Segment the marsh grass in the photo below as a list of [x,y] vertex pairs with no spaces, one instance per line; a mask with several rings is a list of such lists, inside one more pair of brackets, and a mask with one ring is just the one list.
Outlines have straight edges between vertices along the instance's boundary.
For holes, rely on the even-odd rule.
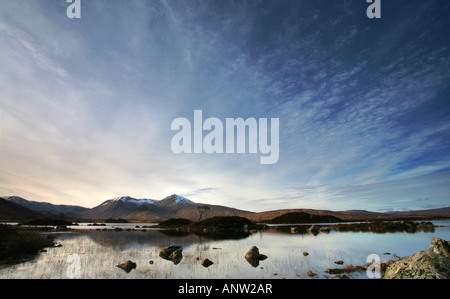
[[[64,246],[57,248],[52,248],[38,256],[35,260],[9,267],[0,271],[0,278],[67,278],[67,270],[70,264],[67,260],[68,255],[77,254],[80,258],[80,266],[81,272],[79,278],[129,278],[149,278],[160,279],[183,278],[189,279],[221,277],[226,279],[255,278],[272,278],[276,279],[289,278],[308,278],[308,271],[319,272],[325,267],[333,263],[336,258],[344,253],[337,254],[331,251],[310,250],[310,255],[303,257],[304,248],[292,249],[287,250],[283,255],[278,255],[274,252],[267,250],[268,259],[262,261],[255,268],[244,259],[245,250],[237,250],[233,247],[210,244],[196,244],[183,249],[183,258],[180,263],[176,265],[159,257],[160,248],[155,246],[130,246],[125,249],[118,247],[104,246],[97,243],[87,236],[78,237],[59,240]],[[137,268],[127,273],[115,265],[117,265],[129,259],[137,264]],[[210,259],[214,264],[207,268],[201,266],[201,261],[206,258]],[[322,265],[317,263],[318,260],[327,261]]]
[[40,235],[40,233],[35,230],[26,228],[15,227],[8,225],[0,225],[0,266],[4,266],[33,258],[39,251],[47,247],[52,247],[54,244],[53,238],[50,236],[45,237]]

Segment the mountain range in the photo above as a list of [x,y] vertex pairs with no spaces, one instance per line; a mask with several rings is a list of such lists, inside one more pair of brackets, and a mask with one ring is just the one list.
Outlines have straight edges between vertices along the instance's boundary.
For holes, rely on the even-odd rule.
[[[42,213],[46,212],[55,215],[62,215],[73,218],[94,219],[120,218],[129,220],[152,221],[156,221],[165,220],[171,218],[185,218],[194,221],[198,221],[202,217],[202,219],[217,216],[241,216],[250,214],[253,212],[218,205],[202,204],[196,203],[175,193],[160,200],[150,199],[138,199],[128,196],[119,197],[107,200],[95,207],[91,208],[87,208],[79,206],[65,205],[56,205],[43,202],[29,201],[23,198],[16,196],[7,196],[2,198],[8,202],[33,211]],[[9,208],[11,217],[13,216],[11,208]],[[18,209],[19,213],[23,213],[22,209]],[[0,214],[5,218],[5,215]]]
[[172,218],[183,218],[195,221],[216,216],[243,216],[254,222],[270,220],[288,213],[307,213],[311,215],[337,217],[344,221],[376,219],[394,219],[404,217],[450,217],[450,207],[424,210],[415,210],[399,212],[387,212],[381,213],[362,210],[333,211],[327,210],[301,209],[284,209],[261,212],[257,213],[224,206],[196,203],[189,199],[175,193],[160,200],[150,199],[138,199],[128,196],[119,197],[107,200],[97,206],[92,208],[70,205],[56,205],[49,203],[32,201],[16,196],[9,196],[0,198],[0,220],[15,220],[48,217],[58,215],[76,219],[99,220],[110,218],[116,219],[120,218],[137,221],[160,221]]

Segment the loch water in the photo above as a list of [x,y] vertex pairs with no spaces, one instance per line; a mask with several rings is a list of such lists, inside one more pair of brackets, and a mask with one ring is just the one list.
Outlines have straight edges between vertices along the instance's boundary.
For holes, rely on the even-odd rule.
[[[293,233],[286,227],[271,227],[270,229],[253,233],[230,236],[199,235],[195,234],[161,230],[147,224],[108,224],[109,229],[117,227],[122,229],[102,231],[103,227],[82,225],[66,232],[54,233],[56,243],[63,246],[50,248],[31,259],[18,264],[0,266],[0,278],[48,278],[52,279],[65,278],[117,278],[198,279],[207,278],[230,279],[257,279],[336,278],[336,275],[326,273],[327,268],[341,268],[362,265],[367,266],[367,257],[372,254],[378,255],[382,262],[407,256],[428,248],[433,237],[450,240],[450,220],[433,221],[436,226],[434,231],[418,231],[414,233],[399,232],[389,233],[357,232],[339,232],[331,230],[328,234],[321,232],[316,235],[308,233]],[[182,260],[177,264],[159,257],[160,249],[172,244],[182,245]],[[253,246],[257,246],[260,253],[268,257],[256,264],[249,263],[243,256]],[[136,262],[136,268],[127,273],[116,265],[129,260]],[[360,279],[368,278],[366,272],[361,270],[346,274],[349,278]],[[206,257],[214,263],[208,267],[203,267],[200,262]],[[318,274],[311,278],[308,273]],[[336,265],[335,261],[343,261]]]

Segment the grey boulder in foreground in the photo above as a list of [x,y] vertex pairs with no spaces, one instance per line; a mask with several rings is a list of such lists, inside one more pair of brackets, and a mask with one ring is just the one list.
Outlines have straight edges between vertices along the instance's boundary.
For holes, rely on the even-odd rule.
[[430,247],[426,250],[419,251],[412,255],[395,262],[388,267],[383,278],[386,279],[450,279],[450,242],[433,236]]

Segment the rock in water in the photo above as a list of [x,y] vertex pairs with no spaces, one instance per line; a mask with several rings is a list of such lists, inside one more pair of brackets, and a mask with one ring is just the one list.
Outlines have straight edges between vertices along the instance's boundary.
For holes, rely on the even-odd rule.
[[320,226],[319,231],[325,233],[329,233],[330,232],[330,228],[328,227],[321,227]]
[[160,257],[164,259],[172,261],[174,264],[178,264],[181,261],[182,257],[182,249],[180,245],[169,245],[161,250],[159,254]]
[[313,225],[307,229],[307,232],[311,233],[309,234],[317,235],[319,232],[319,227],[315,225]]
[[201,264],[202,266],[207,267],[212,266],[210,265],[215,264],[207,258],[205,259],[201,262]]
[[129,273],[131,270],[136,268],[136,263],[131,261],[132,260],[129,260],[116,266],[117,267],[121,268],[122,269],[126,272]]
[[182,258],[182,249],[180,248],[178,248],[170,254],[169,259],[170,260],[175,264],[177,264],[181,262]]
[[386,272],[383,278],[386,279],[450,279],[450,242],[443,240],[439,238],[433,237],[429,249],[417,252],[410,256],[393,263],[386,270]]
[[159,256],[164,259],[169,260],[169,256],[176,250],[181,248],[181,246],[179,245],[170,245],[165,247],[159,252]]
[[266,259],[267,257],[266,255],[262,254],[259,253],[259,249],[255,246],[252,246],[248,252],[245,255],[246,260],[253,266],[256,267],[259,265],[259,261],[262,260]]
[[[260,254],[259,251],[258,247],[254,246],[253,245],[245,255],[245,258],[248,259],[263,259],[267,258],[267,256]],[[262,257],[264,258],[261,258]]]

